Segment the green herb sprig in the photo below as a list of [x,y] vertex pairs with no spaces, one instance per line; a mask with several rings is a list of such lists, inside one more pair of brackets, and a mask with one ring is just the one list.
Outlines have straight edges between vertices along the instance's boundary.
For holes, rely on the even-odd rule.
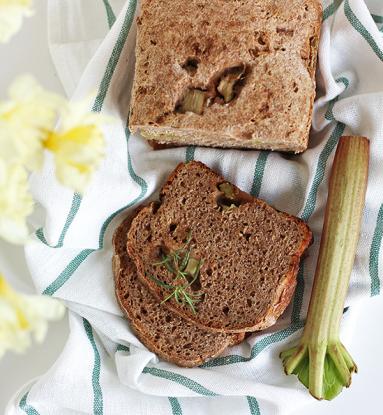
[[192,247],[191,246],[191,234],[190,232],[184,246],[181,248],[162,255],[162,260],[153,264],[154,266],[165,267],[168,271],[174,275],[173,283],[166,283],[153,276],[149,276],[149,278],[161,287],[170,292],[170,294],[162,300],[161,304],[168,301],[173,297],[178,304],[188,305],[194,314],[196,314],[195,305],[201,301],[203,293],[190,293],[188,289],[196,282],[199,276],[200,269],[203,263],[203,259],[196,259],[191,256]]

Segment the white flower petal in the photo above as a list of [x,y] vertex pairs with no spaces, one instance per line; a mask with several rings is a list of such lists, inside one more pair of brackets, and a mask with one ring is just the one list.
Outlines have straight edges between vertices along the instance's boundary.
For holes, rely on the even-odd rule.
[[8,42],[11,37],[20,30],[22,24],[23,18],[32,14],[31,5],[31,0],[0,0],[0,42],[4,43]]
[[14,81],[9,89],[9,93],[10,99],[4,103],[0,103],[0,156],[11,162],[18,162],[24,164],[29,170],[37,170],[41,168],[43,161],[44,150],[43,143],[50,131],[52,131],[56,122],[58,110],[63,106],[63,99],[56,95],[45,91],[31,76],[25,75],[19,77]]
[[15,164],[7,164],[0,159],[0,236],[13,243],[23,243],[27,240],[29,232],[26,223],[26,219],[33,209],[33,201],[28,189],[28,174],[22,166]]
[[65,312],[65,307],[59,301],[49,297],[43,296],[18,294],[7,284],[4,278],[0,276],[0,358],[8,349],[20,353],[30,346],[32,333],[37,342],[42,342],[45,338],[49,321],[61,319]]

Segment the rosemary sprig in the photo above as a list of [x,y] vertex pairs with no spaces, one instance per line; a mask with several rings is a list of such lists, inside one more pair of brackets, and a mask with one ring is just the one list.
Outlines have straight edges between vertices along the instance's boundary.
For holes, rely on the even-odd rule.
[[[191,240],[191,234],[190,232],[184,245],[184,246],[177,250],[162,255],[162,260],[153,264],[154,266],[165,267],[168,271],[174,275],[173,283],[169,284],[164,282],[153,276],[148,277],[158,285],[166,290],[170,291],[170,294],[162,300],[161,304],[168,301],[173,298],[179,304],[188,305],[194,314],[196,314],[195,305],[201,301],[202,293],[190,293],[189,288],[198,280],[200,269],[203,263],[203,260],[199,260],[192,257],[191,256],[192,247],[190,246]],[[178,283],[184,281],[183,285]]]

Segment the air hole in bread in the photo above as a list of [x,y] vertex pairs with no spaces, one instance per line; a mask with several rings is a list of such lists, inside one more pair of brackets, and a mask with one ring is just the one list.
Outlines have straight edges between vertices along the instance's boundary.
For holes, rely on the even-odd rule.
[[[196,291],[195,292],[200,290],[201,288],[201,284],[199,276],[198,276],[195,281],[191,284],[190,289],[191,287],[192,291]],[[202,298],[201,299],[202,301]]]
[[221,194],[219,194],[216,199],[216,202],[220,210],[224,211],[231,210],[240,206],[241,204],[241,202],[235,199],[230,199],[225,196]]
[[207,268],[209,269],[206,269],[206,273],[208,276],[212,276],[212,272],[211,268]]
[[224,306],[226,307],[223,307],[222,312],[226,315],[228,315],[229,311],[230,310],[228,306]]
[[193,57],[189,57],[181,66],[183,69],[191,75],[194,75],[198,69],[199,61],[197,58]]
[[245,81],[250,69],[249,67],[242,63],[241,64],[231,67],[224,69],[216,80],[215,83],[216,87],[215,88],[216,97],[215,102],[222,104],[228,104],[229,103],[239,96],[241,90],[245,83]]
[[192,347],[192,343],[188,343],[184,345],[183,348],[186,349],[190,349]]
[[262,46],[265,46],[267,43],[267,34],[264,32],[255,32],[256,39],[258,43]]
[[251,233],[247,233],[241,232],[242,235],[248,242],[251,236]]
[[173,234],[177,227],[177,224],[171,223],[169,226],[169,231],[172,235]]
[[[203,114],[205,108],[213,104],[227,104],[236,99],[245,83],[245,80],[251,68],[242,63],[240,64],[226,68],[211,79],[208,83],[206,87],[200,88],[188,87],[183,93],[181,97],[177,100],[174,108],[174,112],[183,114],[188,112],[192,112],[199,115]],[[189,71],[198,67],[198,60],[194,58],[189,58],[182,67]]]
[[247,301],[248,308],[249,307],[253,306],[252,305],[252,300],[248,298]]
[[253,59],[257,58],[260,55],[261,51],[258,47],[255,46],[255,47],[248,49],[248,52]]
[[224,182],[217,185],[219,192],[216,196],[216,203],[218,207],[219,207],[221,211],[228,211],[240,206],[242,204],[246,202],[238,198],[235,193],[234,188],[231,184]]
[[155,214],[158,210],[161,205],[161,203],[159,202],[153,202],[151,205],[152,213]]

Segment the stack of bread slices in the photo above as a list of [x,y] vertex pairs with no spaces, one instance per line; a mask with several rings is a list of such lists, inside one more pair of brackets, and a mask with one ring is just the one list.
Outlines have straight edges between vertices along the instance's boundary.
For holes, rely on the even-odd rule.
[[142,344],[163,359],[181,366],[193,367],[223,352],[226,348],[242,341],[246,333],[262,330],[274,324],[290,302],[295,288],[300,258],[311,242],[312,235],[307,225],[299,219],[275,209],[264,202],[245,193],[200,162],[181,163],[170,176],[160,192],[159,201],[141,207],[135,215],[127,217],[115,231],[113,265],[117,300]]

